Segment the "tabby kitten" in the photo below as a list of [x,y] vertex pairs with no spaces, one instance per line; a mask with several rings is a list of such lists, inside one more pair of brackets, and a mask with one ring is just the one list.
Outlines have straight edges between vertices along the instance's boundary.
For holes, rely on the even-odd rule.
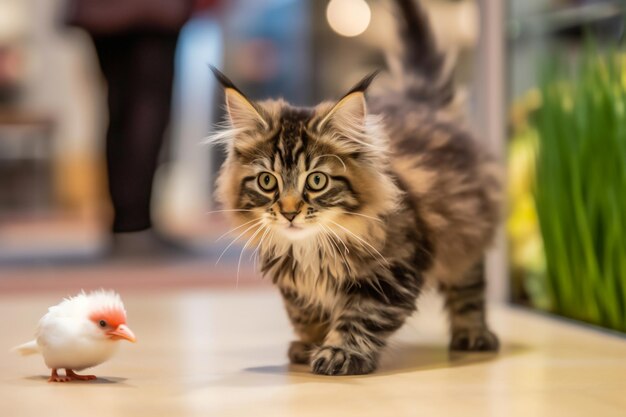
[[278,286],[298,339],[291,344],[288,354],[293,363],[310,364],[313,373],[328,375],[366,374],[376,369],[378,358],[388,339],[416,309],[416,299],[429,279],[444,293],[451,324],[451,350],[498,350],[498,340],[486,325],[482,258],[497,225],[500,195],[497,165],[484,153],[454,113],[454,95],[450,77],[443,71],[444,59],[437,51],[425,12],[410,0],[396,0],[401,18],[400,31],[404,51],[401,55],[400,84],[368,99],[366,106],[365,92],[375,75],[367,76],[336,103],[324,103],[312,108],[296,108],[279,99],[253,103],[218,70],[212,69],[225,90],[229,126],[215,135],[216,140],[225,142],[229,153],[219,175],[217,194],[248,243],[258,245],[262,272]]

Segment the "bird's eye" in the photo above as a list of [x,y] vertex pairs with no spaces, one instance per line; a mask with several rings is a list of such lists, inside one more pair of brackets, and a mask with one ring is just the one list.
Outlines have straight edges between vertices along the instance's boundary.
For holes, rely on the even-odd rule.
[[264,172],[258,175],[258,183],[260,188],[265,191],[271,191],[275,189],[277,185],[277,180],[275,176],[270,173],[266,172]]
[[321,172],[314,172],[309,174],[306,180],[306,184],[309,189],[316,191],[321,191],[326,187],[328,183],[328,179],[327,175]]
[[106,321],[102,320],[100,320],[99,323],[100,327],[105,328],[107,325]]

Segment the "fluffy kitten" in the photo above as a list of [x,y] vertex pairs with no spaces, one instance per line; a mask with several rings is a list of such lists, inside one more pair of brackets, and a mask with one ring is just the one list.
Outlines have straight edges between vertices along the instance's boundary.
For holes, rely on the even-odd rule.
[[213,70],[224,87],[229,118],[228,128],[217,133],[215,138],[227,144],[228,155],[219,175],[217,193],[242,235],[259,248],[262,270],[279,288],[298,338],[289,348],[290,361],[310,364],[313,373],[329,375],[365,374],[373,371],[389,336],[414,312],[418,295],[427,279],[437,283],[445,297],[451,325],[451,350],[497,350],[499,341],[486,325],[482,258],[497,225],[500,195],[497,165],[479,148],[469,131],[457,120],[453,110],[454,95],[450,77],[443,72],[443,56],[437,51],[425,12],[410,0],[396,0],[402,19],[400,32],[402,41],[401,70],[396,76],[401,84],[365,101],[365,91],[375,76],[367,76],[336,103],[324,103],[312,108],[296,108],[279,99],[253,103],[220,72]]

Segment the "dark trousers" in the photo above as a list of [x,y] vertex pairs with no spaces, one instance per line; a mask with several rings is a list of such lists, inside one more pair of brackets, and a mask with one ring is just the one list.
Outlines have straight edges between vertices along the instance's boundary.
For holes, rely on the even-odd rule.
[[108,85],[108,102],[109,120],[106,138],[106,153],[109,189],[114,211],[113,232],[139,231],[151,227],[150,205],[153,179],[163,138],[170,116],[175,51],[178,35],[170,33],[130,33],[106,36],[92,36],[102,71]]

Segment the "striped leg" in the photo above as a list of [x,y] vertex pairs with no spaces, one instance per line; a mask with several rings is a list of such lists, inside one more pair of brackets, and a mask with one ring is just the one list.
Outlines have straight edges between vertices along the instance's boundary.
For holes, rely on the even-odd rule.
[[325,340],[323,345],[314,351],[311,362],[313,372],[317,374],[330,375],[353,375],[366,374],[372,372],[376,369],[380,352],[386,344],[388,337],[403,324],[409,312],[387,311],[379,306],[377,313],[365,312],[357,308],[343,313],[333,325]]
[[298,302],[297,298],[288,292],[282,291],[286,310],[289,318],[299,339],[291,342],[288,352],[288,356],[291,363],[296,364],[309,364],[311,352],[315,344],[320,344],[324,338],[327,331],[327,326],[320,314],[312,314],[301,307]]
[[441,290],[445,297],[445,304],[449,314],[451,335],[450,349],[460,351],[498,351],[499,343],[497,336],[489,330],[486,322],[485,299],[485,285],[483,263],[481,262],[466,273],[463,280],[453,285],[441,285]]
[[415,300],[419,291],[418,280],[415,285],[402,287],[393,281],[364,281],[352,287],[343,308],[332,322],[328,333],[322,346],[315,349],[311,361],[312,371],[317,374],[330,375],[354,375],[371,373],[376,369],[380,352],[386,344],[389,336],[400,327],[415,308]]

